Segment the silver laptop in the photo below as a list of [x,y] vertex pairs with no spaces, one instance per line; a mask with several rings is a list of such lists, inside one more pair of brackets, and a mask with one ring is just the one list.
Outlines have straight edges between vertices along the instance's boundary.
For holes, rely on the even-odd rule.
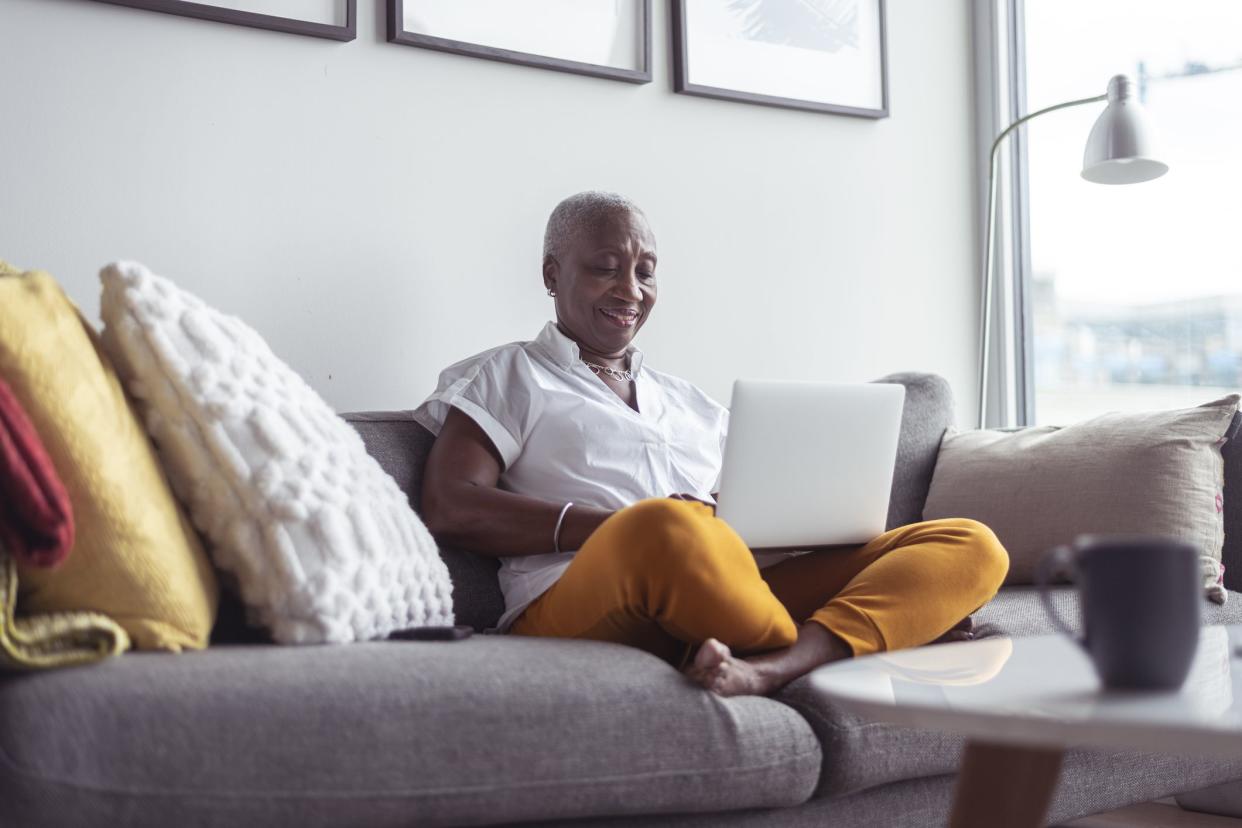
[[738,380],[733,387],[729,428],[725,448],[716,514],[730,525],[751,548],[865,543],[885,531],[905,391],[904,386],[892,384],[847,384]]

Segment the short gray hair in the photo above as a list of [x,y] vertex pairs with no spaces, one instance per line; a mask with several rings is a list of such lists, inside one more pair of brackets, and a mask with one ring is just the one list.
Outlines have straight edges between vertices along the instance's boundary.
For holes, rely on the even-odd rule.
[[645,218],[643,211],[631,200],[617,193],[598,191],[585,191],[567,197],[556,206],[549,217],[545,232],[543,252],[544,256],[559,256],[562,248],[584,229],[592,226],[605,217],[621,212],[632,212]]

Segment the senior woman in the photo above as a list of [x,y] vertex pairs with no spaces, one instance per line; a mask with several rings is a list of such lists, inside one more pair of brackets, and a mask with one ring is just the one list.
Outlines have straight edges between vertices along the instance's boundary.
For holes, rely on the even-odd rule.
[[969,614],[993,597],[1007,570],[1008,556],[991,530],[965,518],[923,522],[888,531],[861,546],[790,553],[751,551],[710,506],[721,463],[728,411],[692,384],[649,367],[632,341],[656,307],[656,241],[642,211],[616,194],[585,192],[564,199],[548,218],[541,273],[556,314],[533,341],[505,344],[450,366],[415,417],[437,435],[427,462],[421,500],[428,528],[442,542],[501,559],[500,582],[507,606],[498,626],[515,634],[595,639],[636,646],[681,665],[692,680],[721,695],[768,694],[815,667],[835,659],[925,644],[948,634],[969,638]]

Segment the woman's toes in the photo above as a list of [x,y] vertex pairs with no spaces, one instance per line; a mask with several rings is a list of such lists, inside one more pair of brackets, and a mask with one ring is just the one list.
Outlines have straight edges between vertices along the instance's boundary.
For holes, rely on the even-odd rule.
[[708,639],[701,646],[692,663],[683,673],[690,679],[715,694],[726,697],[739,695],[764,694],[769,691],[755,666],[745,660],[734,657],[727,646],[715,639]]
[[700,647],[693,661],[692,668],[699,671],[708,671],[712,670],[729,659],[731,653],[728,647],[714,638],[708,638]]
[[715,639],[708,639],[701,645],[692,662],[683,672],[688,678],[706,689],[714,690],[723,683],[729,674],[728,666],[732,659],[731,652],[727,646]]

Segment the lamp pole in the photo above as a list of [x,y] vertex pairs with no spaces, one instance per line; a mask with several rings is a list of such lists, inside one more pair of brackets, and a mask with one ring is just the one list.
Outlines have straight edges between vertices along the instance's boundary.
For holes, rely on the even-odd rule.
[[1167,172],[1168,166],[1155,158],[1152,149],[1154,141],[1144,121],[1141,106],[1133,98],[1131,80],[1123,74],[1110,79],[1106,94],[1056,104],[1021,117],[1005,128],[994,140],[990,151],[988,198],[986,214],[984,267],[981,282],[978,428],[986,428],[988,370],[991,345],[991,313],[995,239],[996,166],[999,149],[1004,139],[1018,127],[1035,118],[1053,111],[1107,100],[1108,105],[1097,119],[1087,139],[1081,175],[1085,180],[1102,184],[1128,184],[1151,180]]
[[991,327],[991,313],[995,235],[996,165],[1000,147],[1006,137],[1018,127],[1033,119],[1050,112],[1071,107],[1105,101],[1109,97],[1107,93],[1097,96],[1056,104],[1026,115],[1013,122],[998,135],[991,146],[989,162],[989,182],[986,214],[986,243],[982,281],[981,314],[981,345],[979,371],[979,395],[978,428],[986,428],[987,385]]

